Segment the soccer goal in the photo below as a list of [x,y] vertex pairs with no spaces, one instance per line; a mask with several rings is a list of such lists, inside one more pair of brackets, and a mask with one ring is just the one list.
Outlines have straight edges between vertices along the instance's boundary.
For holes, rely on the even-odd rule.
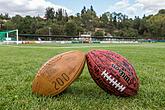
[[0,31],[0,41],[8,44],[10,43],[14,43],[19,44],[18,31],[18,29],[14,30],[10,30],[4,31]]

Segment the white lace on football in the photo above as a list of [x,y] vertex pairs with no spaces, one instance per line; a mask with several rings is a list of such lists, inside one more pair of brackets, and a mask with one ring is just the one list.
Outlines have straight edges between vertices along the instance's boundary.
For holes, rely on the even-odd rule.
[[108,72],[105,71],[107,70],[103,71],[101,75],[107,80],[105,81],[109,81],[109,85],[110,84],[115,87],[118,91],[122,92],[127,88],[121,84],[119,84],[121,83],[117,81],[119,80],[117,80],[113,77],[112,79],[112,75],[108,75]]

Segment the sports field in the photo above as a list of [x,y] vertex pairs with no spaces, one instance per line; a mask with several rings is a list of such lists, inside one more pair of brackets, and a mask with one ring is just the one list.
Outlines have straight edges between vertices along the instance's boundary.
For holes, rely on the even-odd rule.
[[[2,45],[0,47],[0,110],[165,110],[165,43],[144,43],[140,44],[82,44],[63,44],[59,45],[55,44],[47,45],[35,45],[37,44],[29,45],[8,45],[10,46]],[[95,83],[91,78],[86,65],[83,72],[79,78],[65,91],[61,94],[57,96],[53,97],[45,97],[34,95],[31,91],[31,87],[32,81],[36,73],[43,63],[44,63],[50,58],[60,53],[72,50],[80,50],[86,52],[91,49],[105,49],[114,51],[122,55],[128,59],[134,66],[140,79],[140,89],[138,95],[131,97],[119,97],[112,95],[108,94],[98,87]]]

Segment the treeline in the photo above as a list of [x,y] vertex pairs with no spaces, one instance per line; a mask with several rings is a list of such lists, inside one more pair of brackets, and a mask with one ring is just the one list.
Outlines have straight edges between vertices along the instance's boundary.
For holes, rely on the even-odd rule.
[[161,9],[156,15],[143,16],[143,18],[140,18],[136,15],[134,19],[128,17],[127,15],[120,13],[112,12],[114,13],[106,12],[104,13],[100,16],[98,16],[92,6],[88,9],[84,6],[80,13],[78,13],[75,15],[68,16],[67,11],[62,9],[54,10],[55,9],[50,7],[46,8],[45,13],[45,18],[27,16],[23,17],[19,15],[16,15],[10,18],[8,14],[0,14],[0,30],[2,30],[19,29],[19,33],[24,34],[30,34],[51,35],[59,35],[76,36],[84,32],[91,32],[95,36],[101,36],[108,35],[126,37],[137,37],[150,38],[165,37],[165,9]]

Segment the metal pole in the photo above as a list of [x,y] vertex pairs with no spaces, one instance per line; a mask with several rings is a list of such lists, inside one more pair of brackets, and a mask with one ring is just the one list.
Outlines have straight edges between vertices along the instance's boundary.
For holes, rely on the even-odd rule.
[[16,31],[16,35],[17,39],[16,37],[17,40],[17,46],[19,42],[18,41],[19,41],[18,36],[18,28]]
[[51,28],[52,27],[48,27],[49,31],[49,37],[51,34],[51,30],[50,32]]
[[7,36],[6,41],[7,39],[7,45],[8,43],[8,33],[7,31]]

